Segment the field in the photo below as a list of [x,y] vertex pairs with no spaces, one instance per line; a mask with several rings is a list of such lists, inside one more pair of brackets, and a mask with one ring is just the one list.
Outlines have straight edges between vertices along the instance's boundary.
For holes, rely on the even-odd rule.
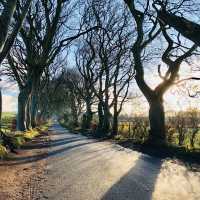
[[12,128],[12,123],[15,118],[16,120],[16,113],[12,112],[3,112],[2,115],[2,124],[1,128],[2,126],[2,131],[8,133],[6,132],[10,132]]
[[[175,146],[179,146],[184,147],[189,150],[194,149],[199,151],[200,149],[200,133],[199,120],[193,119],[191,121],[188,118],[184,117],[181,120],[176,116],[172,118],[167,118],[166,123],[166,127],[167,141],[169,145]],[[120,121],[119,124],[119,128],[118,126],[119,133],[116,139],[122,140],[131,139],[134,141],[142,143],[148,138],[149,125],[148,120],[147,118],[135,118],[128,121]],[[198,122],[195,125],[194,122]],[[189,120],[191,123],[188,123]]]

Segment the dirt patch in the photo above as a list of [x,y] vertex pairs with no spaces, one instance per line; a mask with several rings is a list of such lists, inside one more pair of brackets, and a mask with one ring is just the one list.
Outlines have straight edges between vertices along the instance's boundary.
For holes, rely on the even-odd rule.
[[[41,186],[45,180],[44,175],[44,169],[46,165],[45,159],[39,159],[35,162],[32,162],[29,158],[38,156],[47,153],[47,149],[34,149],[28,148],[30,149],[19,150],[17,155],[10,154],[8,159],[0,162],[0,200],[34,200],[38,199],[39,195],[41,192],[40,190]],[[31,142],[25,145],[28,146],[34,144],[48,143],[49,139],[49,135],[46,133],[36,138]]]

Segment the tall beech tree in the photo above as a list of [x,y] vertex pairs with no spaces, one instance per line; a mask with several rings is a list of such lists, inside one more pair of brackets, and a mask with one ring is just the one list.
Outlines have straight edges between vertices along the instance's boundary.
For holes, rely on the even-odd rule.
[[[153,24],[148,26],[148,30],[145,29],[146,23],[147,18],[150,7],[150,1],[147,1],[143,7],[143,11],[139,10],[142,9],[134,0],[125,0],[125,4],[126,3],[134,19],[136,26],[137,36],[133,46],[132,51],[134,59],[134,68],[136,73],[135,78],[138,86],[146,98],[149,104],[149,119],[150,123],[149,140],[148,142],[156,144],[159,143],[165,143],[166,134],[165,129],[165,115],[163,103],[163,96],[168,89],[173,85],[174,85],[179,77],[179,73],[180,67],[183,61],[190,56],[196,48],[196,45],[189,48],[181,54],[180,51],[178,55],[173,55],[175,49],[180,48],[181,44],[177,46],[164,27],[162,23],[160,23],[161,27],[158,27],[159,23],[157,19],[153,20],[151,17],[149,21]],[[167,71],[163,76],[161,73],[161,68],[158,64],[158,72],[163,81],[159,84],[153,89],[149,86],[145,80],[144,75],[144,66],[142,56],[144,52],[147,47],[162,31],[164,37],[167,42],[167,46],[162,55],[162,61],[167,65]]]
[[[72,35],[70,27],[66,28],[66,24],[70,22],[72,13],[76,11],[75,2],[73,1],[56,0],[52,1],[35,0],[32,5],[28,13],[25,21],[25,25],[21,28],[20,33],[20,37],[15,47],[16,50],[12,51],[13,55],[13,61],[18,64],[14,66],[16,67],[11,67],[16,77],[20,74],[23,76],[23,84],[19,84],[20,92],[18,98],[18,122],[17,124],[18,130],[24,130],[27,128],[25,122],[26,116],[30,116],[31,127],[34,127],[36,123],[35,118],[36,120],[39,83],[40,85],[40,79],[46,68],[48,68],[54,61],[57,55],[62,52],[63,48],[65,48],[74,40],[80,36],[86,33],[95,29],[97,27],[93,27],[83,31],[79,28],[78,32],[73,32],[74,35]],[[27,115],[25,112],[29,110],[31,112]],[[23,66],[23,70],[21,70],[21,66]]]
[[[33,0],[28,0],[23,3],[19,1],[15,0],[8,0],[4,2],[5,3],[0,2],[1,6],[3,6],[3,10],[0,17],[0,25],[1,29],[0,38],[0,65],[4,59],[11,48],[17,35],[20,30],[29,8],[32,1]],[[14,20],[14,19],[15,14],[18,17]],[[14,21],[14,25],[12,21],[15,20]]]
[[82,79],[81,83],[82,83],[81,87],[79,87],[80,83],[75,83],[80,94],[85,103],[86,111],[83,115],[82,124],[82,129],[88,130],[87,129],[91,128],[91,124],[93,117],[92,105],[93,105],[96,99],[95,94],[93,88],[96,83],[99,77],[95,74],[95,70],[94,72],[96,62],[95,61],[95,50],[91,42],[92,42],[92,33],[88,33],[86,36],[85,41],[83,44],[83,46],[78,49],[76,53],[76,65]]
[[[98,102],[97,109],[99,122],[97,127],[96,134],[99,136],[106,135],[110,135],[110,132],[112,132],[112,124],[115,127],[113,133],[117,134],[117,119],[124,101],[126,99],[128,91],[123,93],[123,89],[125,89],[129,83],[130,79],[128,74],[130,69],[128,61],[129,56],[127,56],[130,49],[130,45],[129,40],[132,34],[129,30],[129,25],[130,20],[127,20],[130,16],[123,6],[119,3],[115,4],[111,1],[101,1],[92,0],[94,1],[89,1],[89,5],[87,10],[86,18],[87,25],[93,23],[98,24],[101,28],[90,37],[89,45],[94,49],[95,55],[93,61],[95,68],[91,71],[94,71],[97,78],[96,84],[93,84],[93,89]],[[112,111],[113,105],[115,108],[113,119],[111,109]]]
[[[32,0],[28,0],[23,3],[16,0],[9,0],[2,2],[1,0],[0,5],[3,9],[0,16],[0,25],[1,29],[0,36],[0,65],[10,50],[14,42],[23,23],[25,17],[27,13]],[[1,87],[0,90],[0,108],[2,108],[2,96]],[[14,15],[18,15],[17,20],[15,20],[13,25],[13,23]],[[1,125],[1,121],[2,109],[0,109],[0,123]]]

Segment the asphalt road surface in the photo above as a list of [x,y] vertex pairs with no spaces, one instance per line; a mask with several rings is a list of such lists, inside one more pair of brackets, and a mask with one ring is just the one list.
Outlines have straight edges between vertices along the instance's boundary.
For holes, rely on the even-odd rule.
[[[41,148],[48,148],[48,153],[46,157],[41,157],[41,159],[47,159],[47,165],[45,171],[45,181],[40,189],[42,193],[38,199],[63,200],[148,200],[152,199],[161,200],[200,200],[200,172],[192,172],[183,165],[178,164],[171,160],[163,160],[136,152],[119,146],[107,141],[97,141],[93,139],[89,139],[78,134],[73,134],[58,125],[54,124],[50,130],[51,141],[50,144],[45,145]],[[37,145],[32,147],[37,148]]]

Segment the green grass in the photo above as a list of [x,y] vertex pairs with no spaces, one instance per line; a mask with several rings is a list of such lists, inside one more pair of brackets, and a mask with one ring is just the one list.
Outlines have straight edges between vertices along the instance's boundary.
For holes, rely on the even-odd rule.
[[16,117],[16,113],[12,112],[3,112],[2,115],[2,123],[1,127],[3,128],[1,128],[3,132],[7,132],[6,133],[11,131],[12,123],[12,122]]
[[12,117],[16,117],[16,113],[14,112],[3,112],[2,114],[2,118],[7,117],[8,118]]
[[4,147],[1,143],[0,146],[0,158],[2,158],[6,156],[7,155],[7,151],[6,147]]
[[[14,147],[18,149],[19,148],[23,145],[28,141],[30,141],[34,138],[38,136],[43,132],[46,131],[51,124],[51,122],[47,122],[47,123],[41,125],[33,129],[28,130],[25,132],[16,131],[11,133],[8,128],[7,130],[9,130],[3,133],[10,137],[11,137],[12,145],[13,143]],[[8,151],[7,151],[6,147],[4,147],[2,141],[0,141],[0,158],[2,158],[6,156]]]

